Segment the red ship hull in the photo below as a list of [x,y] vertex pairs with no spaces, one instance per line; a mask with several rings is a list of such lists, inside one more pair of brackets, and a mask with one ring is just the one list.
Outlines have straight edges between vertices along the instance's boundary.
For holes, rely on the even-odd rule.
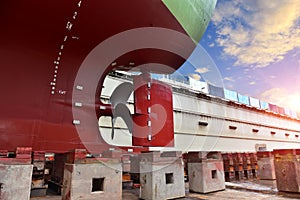
[[[98,124],[89,124],[84,127],[84,139],[79,135],[72,109],[75,83],[78,71],[87,56],[95,47],[116,34],[133,29],[145,27],[160,27],[174,30],[186,35],[186,32],[164,4],[159,0],[149,0],[145,1],[137,0],[91,0],[87,1],[61,0],[45,0],[41,1],[33,0],[5,0],[0,2],[0,45],[1,69],[0,78],[1,82],[0,127],[0,148],[12,151],[19,147],[31,147],[35,150],[41,150],[49,152],[64,152],[76,148],[84,148],[88,143],[90,152],[99,152],[108,148],[98,132]],[[116,59],[117,68],[127,67],[129,62],[133,62],[137,65],[148,63],[161,63],[176,69],[184,62],[183,58],[167,51],[148,48],[129,52]],[[99,77],[94,97],[91,101],[91,105],[81,111],[83,116],[92,113],[99,115],[96,104],[99,106],[102,83],[106,73],[114,67],[103,66],[103,76]],[[188,49],[186,53],[191,53],[192,49]]]

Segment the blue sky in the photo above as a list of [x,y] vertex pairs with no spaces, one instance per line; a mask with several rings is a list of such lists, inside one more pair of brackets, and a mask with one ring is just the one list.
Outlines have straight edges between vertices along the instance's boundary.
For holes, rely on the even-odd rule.
[[[200,44],[212,59],[220,73],[220,78],[225,88],[237,91],[242,94],[257,98],[280,106],[289,107],[300,111],[300,0],[218,0],[217,6],[211,21],[204,35],[201,40]],[[213,64],[198,66],[197,72],[192,75],[196,78],[203,77],[210,73]]]

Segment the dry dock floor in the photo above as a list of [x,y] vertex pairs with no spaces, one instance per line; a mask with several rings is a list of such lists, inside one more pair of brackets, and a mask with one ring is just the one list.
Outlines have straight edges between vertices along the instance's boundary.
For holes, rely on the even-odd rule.
[[[180,200],[229,200],[227,199],[234,200],[247,200],[251,199],[262,200],[294,200],[300,199],[300,193],[294,193],[278,192],[274,183],[263,184],[256,182],[249,182],[245,181],[245,182],[234,183],[230,183],[226,182],[226,190],[205,194],[190,193],[188,190],[188,182],[186,185],[186,198],[180,198]],[[123,190],[122,200],[139,200],[139,189],[131,189],[129,190]],[[52,196],[50,195],[46,197],[38,197],[32,198],[29,200],[61,200],[61,196]]]

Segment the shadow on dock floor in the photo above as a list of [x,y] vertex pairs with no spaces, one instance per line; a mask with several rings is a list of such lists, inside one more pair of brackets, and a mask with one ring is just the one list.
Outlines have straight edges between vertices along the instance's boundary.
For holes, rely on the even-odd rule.
[[[240,182],[232,183],[226,182],[226,190],[206,194],[190,193],[188,190],[188,182],[186,185],[186,197],[179,199],[186,200],[225,200],[229,199],[234,200],[247,200],[251,199],[262,200],[270,199],[275,200],[287,200],[285,199],[293,200],[300,199],[300,193],[292,193],[278,192],[271,181],[268,185],[257,182],[250,182],[244,181],[246,182]],[[137,189],[123,190],[122,200],[139,200],[139,188],[135,188]],[[31,200],[61,200],[61,196],[54,196],[50,195],[46,197],[31,198]]]

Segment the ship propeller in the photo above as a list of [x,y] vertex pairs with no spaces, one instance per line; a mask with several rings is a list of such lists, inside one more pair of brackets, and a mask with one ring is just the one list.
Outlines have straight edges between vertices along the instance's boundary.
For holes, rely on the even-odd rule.
[[110,98],[110,101],[113,109],[113,113],[111,121],[112,123],[112,130],[111,137],[113,140],[114,136],[115,122],[117,118],[117,117],[121,117],[124,121],[127,126],[130,133],[132,133],[132,129],[133,125],[132,118],[130,111],[126,104],[130,96],[133,91],[133,86],[132,84],[128,82],[123,82],[125,83],[120,84],[113,92]]

